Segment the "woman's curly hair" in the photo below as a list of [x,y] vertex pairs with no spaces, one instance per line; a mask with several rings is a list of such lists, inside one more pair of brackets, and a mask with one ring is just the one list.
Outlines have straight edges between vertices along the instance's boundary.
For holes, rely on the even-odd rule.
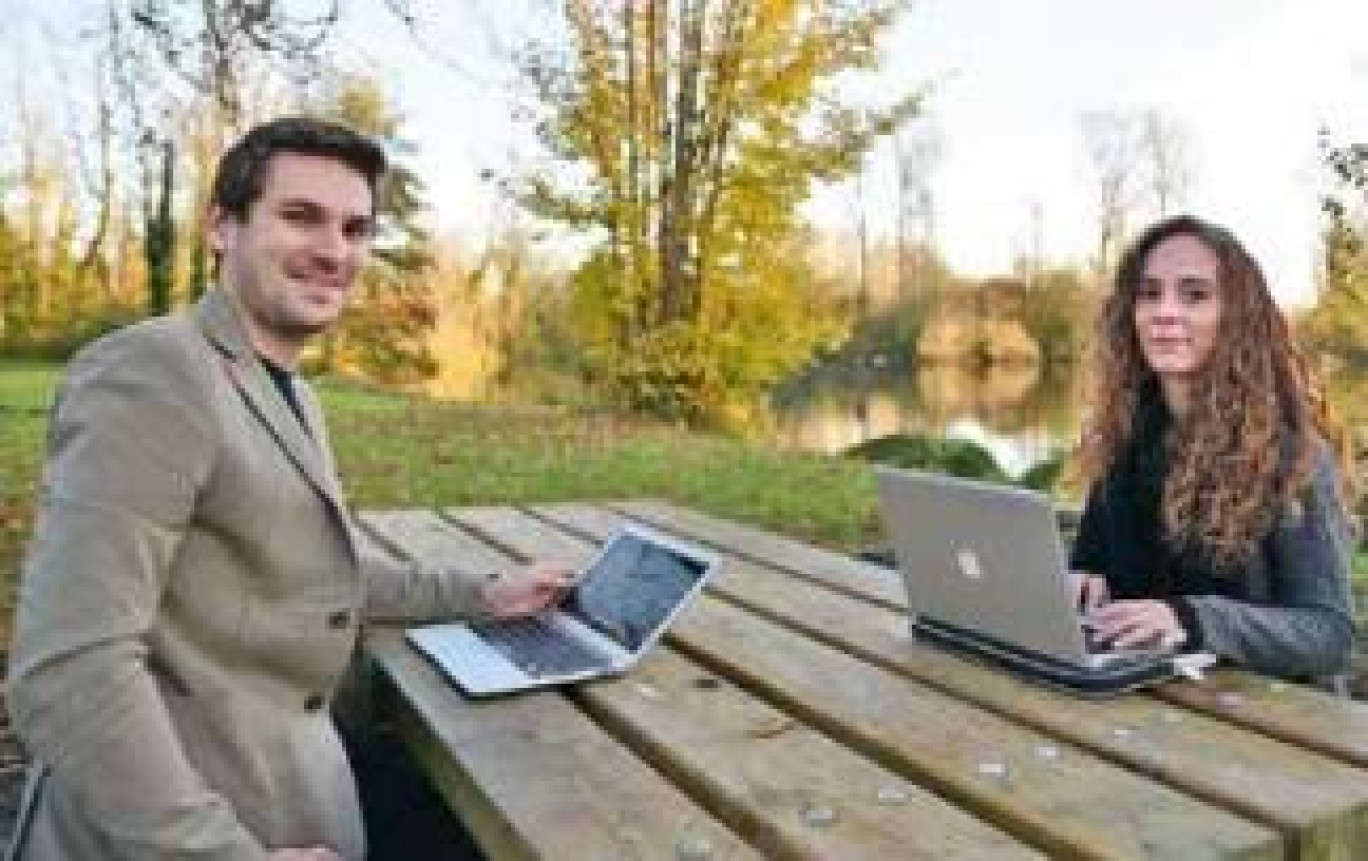
[[1319,438],[1337,447],[1343,461],[1345,439],[1329,415],[1324,398],[1271,295],[1259,265],[1229,230],[1190,216],[1176,216],[1158,222],[1141,235],[1120,259],[1113,289],[1100,311],[1087,384],[1091,413],[1082,435],[1079,465],[1084,478],[1093,483],[1117,465],[1131,443],[1139,398],[1159,396],[1154,374],[1144,358],[1134,320],[1134,308],[1149,253],[1163,241],[1176,236],[1192,236],[1212,251],[1219,261],[1219,290],[1223,304],[1216,342],[1196,382],[1188,415],[1173,424],[1166,445],[1168,469],[1160,503],[1161,533],[1171,548],[1199,554],[1219,571],[1235,571],[1250,558],[1282,512],[1297,508],[1315,467]]

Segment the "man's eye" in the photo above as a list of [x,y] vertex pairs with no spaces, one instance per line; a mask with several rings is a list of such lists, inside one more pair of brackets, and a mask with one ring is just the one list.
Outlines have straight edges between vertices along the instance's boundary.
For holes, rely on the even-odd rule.
[[375,231],[375,227],[373,223],[369,221],[358,221],[348,223],[345,228],[345,232],[348,238],[357,241],[364,241],[373,238]]

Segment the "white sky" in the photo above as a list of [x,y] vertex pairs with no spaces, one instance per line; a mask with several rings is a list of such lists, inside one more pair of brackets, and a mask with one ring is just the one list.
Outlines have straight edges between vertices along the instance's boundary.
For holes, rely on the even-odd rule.
[[937,82],[930,111],[945,140],[944,157],[933,181],[938,213],[937,237],[953,267],[980,274],[1002,269],[1032,245],[1032,207],[1039,207],[1045,252],[1056,259],[1084,260],[1093,243],[1094,182],[1078,119],[1084,110],[1154,108],[1189,129],[1194,174],[1185,209],[1232,226],[1263,263],[1276,292],[1286,301],[1306,301],[1311,295],[1315,263],[1318,168],[1316,142],[1318,128],[1327,127],[1335,136],[1368,135],[1368,4],[1354,0],[1042,0],[922,0],[909,16],[897,43],[897,75]]
[[[1263,262],[1280,297],[1297,303],[1310,297],[1316,247],[1317,129],[1327,126],[1338,139],[1368,140],[1368,2],[1359,0],[918,0],[890,42],[889,63],[880,83],[890,91],[935,83],[928,114],[943,141],[943,156],[933,176],[937,240],[953,268],[971,275],[1003,269],[1033,244],[1032,209],[1039,212],[1044,251],[1055,260],[1082,262],[1092,245],[1092,178],[1077,119],[1083,110],[1155,108],[1190,130],[1194,175],[1186,209],[1234,227]],[[479,236],[504,217],[478,172],[524,158],[529,144],[512,117],[517,104],[505,71],[487,59],[522,36],[552,27],[560,4],[545,0],[413,0],[421,19],[436,22],[426,37],[445,64],[415,48],[392,19],[373,10],[378,3],[354,0],[343,7],[355,18],[344,34],[342,50],[390,82],[403,109],[440,228]],[[864,184],[872,225],[893,224],[886,204],[893,176],[886,159],[874,158]],[[818,223],[838,229],[851,228],[851,195],[847,189],[819,193],[810,210]],[[0,65],[7,80],[42,56],[41,43],[27,60],[12,50]],[[72,0],[54,0],[51,15],[69,20]],[[33,8],[17,0],[0,0],[6,16]]]

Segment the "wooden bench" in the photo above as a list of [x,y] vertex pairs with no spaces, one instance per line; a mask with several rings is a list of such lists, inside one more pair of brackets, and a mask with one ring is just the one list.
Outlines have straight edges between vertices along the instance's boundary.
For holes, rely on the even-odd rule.
[[565,689],[483,701],[468,700],[390,628],[368,631],[365,645],[389,691],[378,706],[491,859],[717,858],[934,859],[976,858],[1368,859],[1368,706],[1241,672],[1221,671],[1203,685],[1185,682],[1101,702],[1076,700],[919,644],[908,637],[901,585],[888,570],[790,539],[658,501],[369,514],[362,521],[389,551],[499,570],[538,556],[581,562],[618,524],[633,519],[713,547],[727,560],[706,593],[678,618],[664,644],[625,677]]

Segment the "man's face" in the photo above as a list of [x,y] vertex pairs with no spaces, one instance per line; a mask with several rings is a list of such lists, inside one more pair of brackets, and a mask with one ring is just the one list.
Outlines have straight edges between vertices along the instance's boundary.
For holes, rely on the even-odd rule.
[[373,197],[365,178],[346,164],[329,157],[283,152],[270,157],[259,197],[252,202],[243,222],[214,206],[208,216],[209,243],[220,255],[220,282],[238,297],[253,331],[277,342],[296,346],[330,326],[344,308],[356,276],[368,254],[373,232]]

